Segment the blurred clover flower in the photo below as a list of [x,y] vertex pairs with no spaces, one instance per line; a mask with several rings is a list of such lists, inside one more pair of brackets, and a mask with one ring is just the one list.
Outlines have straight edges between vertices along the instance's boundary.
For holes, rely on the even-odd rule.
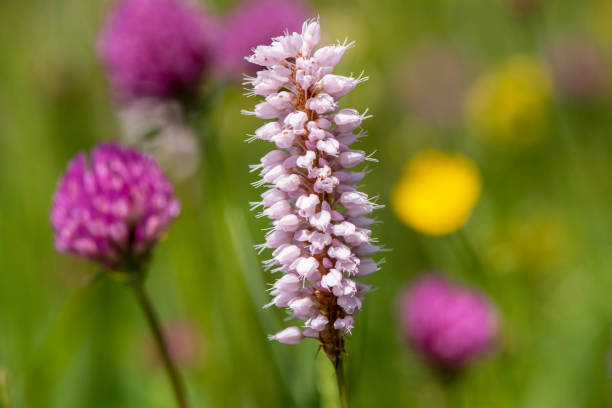
[[399,308],[399,324],[404,337],[428,360],[447,369],[461,368],[475,358],[491,348],[498,334],[498,313],[489,300],[482,294],[474,290],[461,287],[449,282],[442,276],[435,274],[427,274],[419,279],[401,294]]
[[406,63],[401,65],[397,80],[401,99],[405,99],[409,106],[419,118],[431,124],[442,126],[448,126],[460,118],[462,104],[468,84],[468,73],[462,59],[454,50],[441,46],[429,46],[418,50]]
[[604,95],[606,84],[606,69],[603,56],[595,44],[584,38],[567,36],[557,39],[550,51],[550,63],[555,82],[559,89],[567,98],[582,102],[588,102],[596,100]]
[[102,144],[93,149],[90,158],[83,153],[78,154],[68,165],[66,172],[61,179],[54,197],[51,213],[51,222],[55,232],[55,246],[58,251],[72,253],[95,261],[110,269],[118,269],[129,263],[146,261],[157,241],[162,237],[172,220],[178,216],[180,209],[179,201],[174,197],[172,186],[153,159],[135,150],[124,148],[117,144]]
[[172,100],[161,100],[149,98],[136,101],[121,108],[119,115],[122,140],[130,145],[138,146],[144,151],[154,156],[160,164],[174,180],[183,181],[193,176],[199,167],[201,150],[199,140],[193,130],[187,125],[183,107],[179,102]]
[[399,180],[392,191],[391,198],[393,209],[402,222],[422,233],[430,235],[443,235],[452,233],[461,227],[468,219],[481,194],[481,179],[479,171],[475,164],[468,158],[462,155],[431,150],[426,150],[416,155],[407,163]]
[[156,162],[150,157],[137,151],[112,143],[106,143],[96,146],[89,157],[84,153],[80,153],[68,164],[66,172],[61,178],[54,196],[50,217],[55,233],[55,246],[58,251],[71,253],[99,263],[114,277],[130,286],[134,293],[153,334],[171,383],[179,408],[187,408],[187,402],[181,381],[169,351],[156,314],[144,288],[148,265],[154,245],[162,238],[170,224],[180,214],[179,200],[174,196],[173,187]]
[[121,0],[114,7],[109,14],[106,24],[99,37],[99,55],[109,71],[110,81],[117,95],[123,100],[131,100],[148,97],[164,98],[180,98],[189,95],[197,84],[205,70],[211,66],[213,57],[213,45],[216,38],[216,27],[211,18],[204,14],[194,6],[180,0]]
[[365,134],[359,128],[368,115],[352,109],[339,109],[338,101],[367,77],[354,78],[332,74],[333,69],[353,43],[339,43],[314,50],[320,39],[319,20],[305,22],[301,32],[274,38],[271,46],[257,46],[247,60],[266,67],[245,81],[252,86],[251,94],[265,97],[265,101],[256,105],[254,111],[245,113],[270,121],[256,130],[253,138],[274,142],[278,148],[265,155],[252,170],[260,170],[261,180],[254,185],[268,187],[260,203],[254,203],[254,209],[263,205],[262,215],[273,219],[273,226],[261,247],[273,249],[273,258],[264,263],[267,267],[283,273],[270,290],[274,298],[270,305],[289,309],[292,315],[305,322],[306,330],[293,326],[274,335],[270,338],[289,345],[299,343],[305,336],[317,339],[336,369],[342,401],[346,405],[342,363],[345,351],[344,335],[350,333],[369,287],[354,280],[377,272],[382,261],[376,262],[371,256],[380,250],[367,227],[374,221],[367,217],[378,205],[364,193],[357,190],[356,184],[364,178],[365,171],[348,171],[367,160],[374,161],[362,151],[350,149],[350,145]]
[[307,15],[306,11],[301,4],[293,0],[247,0],[236,8],[225,23],[220,43],[217,49],[217,62],[219,69],[229,75],[239,76],[244,72],[254,73],[257,69],[256,65],[245,60],[244,56],[250,53],[252,48],[267,42],[273,37],[280,36],[286,31],[292,32],[299,30]]
[[485,75],[476,81],[468,93],[466,101],[466,112],[468,123],[476,133],[491,140],[519,145],[528,145],[540,140],[545,134],[548,128],[549,113],[552,82],[548,72],[538,60],[528,55],[516,55],[495,71]]

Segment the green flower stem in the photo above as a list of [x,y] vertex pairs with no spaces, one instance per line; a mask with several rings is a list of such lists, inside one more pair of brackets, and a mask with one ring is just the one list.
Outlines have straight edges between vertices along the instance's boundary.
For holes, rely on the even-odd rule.
[[482,263],[478,254],[465,232],[463,228],[457,231],[457,236],[464,250],[468,255],[470,259],[474,266],[480,271],[484,270]]
[[188,406],[183,384],[175,364],[172,359],[162,332],[158,317],[144,288],[144,282],[141,280],[137,280],[130,285],[145,316],[156,343],[159,352],[162,358],[163,364],[171,383],[174,394],[179,408],[187,408]]
[[342,358],[338,358],[334,365],[336,373],[337,382],[340,401],[340,406],[343,408],[349,408],[347,390],[345,377],[344,373],[343,360]]
[[0,408],[10,408],[10,402],[8,390],[8,378],[7,380],[8,374],[3,367],[0,371]]

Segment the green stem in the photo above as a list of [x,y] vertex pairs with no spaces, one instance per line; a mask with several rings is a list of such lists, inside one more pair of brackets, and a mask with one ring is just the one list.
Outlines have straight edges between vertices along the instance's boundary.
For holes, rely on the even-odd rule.
[[171,357],[159,323],[159,319],[148,296],[145,291],[143,282],[139,280],[131,285],[133,291],[142,310],[145,315],[147,322],[155,340],[159,352],[162,358],[163,364],[171,383],[174,394],[179,408],[187,408],[188,406],[184,388],[178,371]]
[[435,382],[437,386],[439,392],[440,400],[440,408],[449,408],[453,406],[453,390],[457,381],[458,381],[460,372],[456,371],[451,371],[447,368],[441,367],[436,367],[433,374],[435,378]]
[[334,365],[336,373],[340,403],[341,408],[349,408],[347,390],[345,377],[344,373],[343,360],[342,358],[338,358]]
[[469,239],[465,233],[463,229],[459,229],[456,233],[459,242],[465,252],[470,259],[470,261],[475,269],[480,274],[484,273],[484,268],[479,256],[477,252]]
[[0,408],[10,408],[10,402],[8,390],[8,381],[7,377],[8,377],[7,373],[4,369],[0,369]]

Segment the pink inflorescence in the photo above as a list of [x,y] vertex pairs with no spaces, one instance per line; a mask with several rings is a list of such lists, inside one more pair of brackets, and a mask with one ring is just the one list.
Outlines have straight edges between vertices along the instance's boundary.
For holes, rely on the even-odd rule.
[[286,30],[295,31],[299,29],[302,23],[306,18],[306,13],[302,5],[293,0],[249,0],[239,6],[228,19],[218,50],[218,63],[221,69],[230,74],[240,75],[243,71],[256,72],[257,66],[244,60],[244,56],[249,53],[252,48],[267,41],[271,38],[283,34]]
[[262,215],[273,219],[273,226],[261,247],[273,249],[273,259],[265,262],[266,266],[283,273],[273,286],[271,293],[274,297],[271,305],[289,309],[293,316],[305,321],[305,331],[293,326],[270,337],[283,343],[295,344],[305,337],[318,338],[332,361],[341,357],[344,350],[343,334],[350,333],[354,323],[353,316],[361,309],[363,297],[370,287],[354,281],[378,270],[380,263],[370,257],[381,249],[374,244],[368,227],[374,221],[367,217],[378,206],[364,193],[357,190],[355,185],[365,177],[366,171],[348,171],[369,159],[363,151],[350,149],[350,145],[365,134],[360,128],[362,121],[370,116],[352,109],[339,109],[338,100],[367,78],[335,75],[331,72],[353,43],[336,44],[313,50],[320,38],[319,21],[306,21],[301,32],[274,38],[271,46],[257,46],[246,60],[265,67],[252,78],[246,77],[252,93],[265,97],[265,101],[256,105],[254,111],[244,113],[271,120],[256,130],[252,138],[274,142],[278,148],[265,155],[252,170],[259,170],[262,178],[255,186],[267,185],[268,189],[253,207],[263,206]]
[[179,96],[197,83],[205,70],[212,63],[213,43],[216,35],[213,21],[199,10],[181,0],[122,0],[111,10],[105,27],[100,34],[99,43],[99,54],[109,71],[110,80],[117,94],[124,100],[129,100],[147,97],[166,98]]
[[58,251],[72,253],[99,262],[109,269],[119,268],[124,260],[146,259],[152,248],[180,212],[180,205],[173,193],[173,187],[157,164],[152,158],[137,151],[114,144],[102,144],[93,149],[90,159],[84,153],[80,153],[69,163],[54,195],[50,221],[55,231],[55,246]]
[[577,101],[587,102],[596,100],[605,94],[607,77],[605,63],[605,59],[596,45],[585,38],[566,36],[558,39],[551,51],[550,60],[551,69],[559,89],[568,97]]
[[449,367],[460,367],[491,347],[498,333],[498,316],[494,307],[483,294],[451,284],[441,276],[430,274],[420,279],[402,295],[400,302],[400,325],[404,334],[425,357],[439,364]]

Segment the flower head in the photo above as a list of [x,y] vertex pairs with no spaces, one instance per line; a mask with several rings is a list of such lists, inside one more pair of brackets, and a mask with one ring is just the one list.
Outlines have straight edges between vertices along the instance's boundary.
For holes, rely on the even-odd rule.
[[257,66],[248,62],[244,58],[255,46],[267,42],[273,37],[281,35],[287,31],[298,31],[306,17],[306,12],[301,4],[294,0],[247,0],[237,8],[229,18],[226,24],[225,31],[218,49],[218,63],[221,69],[230,74],[239,75],[246,71],[252,73],[257,70]]
[[51,223],[55,231],[55,246],[58,251],[72,253],[99,262],[105,267],[111,269],[121,268],[123,261],[146,260],[154,244],[162,237],[172,220],[178,216],[181,207],[173,192],[173,187],[154,160],[148,156],[116,144],[102,144],[94,148],[89,158],[85,153],[78,154],[68,165],[66,172],[61,178],[54,196],[51,214]]
[[496,71],[480,78],[472,87],[467,96],[466,107],[467,119],[475,132],[494,141],[513,143],[517,145],[526,145],[539,140],[546,134],[552,83],[549,73],[540,62],[531,56],[520,55],[512,58]]
[[584,38],[576,37],[565,37],[557,40],[552,49],[550,55],[551,68],[556,84],[563,94],[570,99],[581,101],[592,101],[603,95],[606,87],[606,69],[603,56],[595,44]]
[[118,95],[126,101],[145,97],[167,98],[181,96],[197,83],[205,70],[211,64],[212,54],[212,42],[215,38],[213,21],[196,8],[180,0],[121,0],[111,11],[99,39],[99,55],[108,69],[111,83]]
[[292,345],[307,337],[317,338],[332,361],[339,359],[344,351],[343,335],[352,331],[355,315],[361,308],[364,295],[369,291],[369,287],[355,281],[378,270],[380,265],[370,257],[379,250],[368,227],[374,221],[367,217],[377,206],[372,198],[357,190],[356,185],[366,173],[350,169],[370,159],[363,151],[348,147],[365,133],[358,128],[368,116],[353,109],[339,109],[340,98],[354,89],[364,79],[331,74],[351,44],[337,44],[315,49],[320,37],[319,21],[305,21],[301,33],[294,33],[275,38],[270,46],[257,46],[247,60],[265,67],[254,78],[247,78],[252,94],[266,97],[250,114],[270,121],[256,130],[253,139],[269,140],[278,147],[264,156],[252,170],[259,170],[262,180],[254,184],[269,187],[255,207],[263,206],[263,214],[274,221],[263,248],[273,249],[273,258],[264,264],[283,274],[271,288],[273,299],[270,305],[289,309],[293,316],[304,321],[305,331],[293,325],[270,338]]
[[481,179],[477,166],[468,158],[458,154],[450,154],[432,150],[428,150],[420,153],[411,159],[406,166],[400,179],[392,191],[392,204],[396,214],[406,224],[422,233],[432,235],[445,235],[453,232],[462,226],[468,219],[481,194]]
[[405,337],[427,358],[438,364],[450,367],[462,366],[491,347],[498,334],[498,316],[494,307],[485,296],[473,290],[460,287],[449,282],[441,276],[430,274],[420,279],[400,296],[400,327]]

